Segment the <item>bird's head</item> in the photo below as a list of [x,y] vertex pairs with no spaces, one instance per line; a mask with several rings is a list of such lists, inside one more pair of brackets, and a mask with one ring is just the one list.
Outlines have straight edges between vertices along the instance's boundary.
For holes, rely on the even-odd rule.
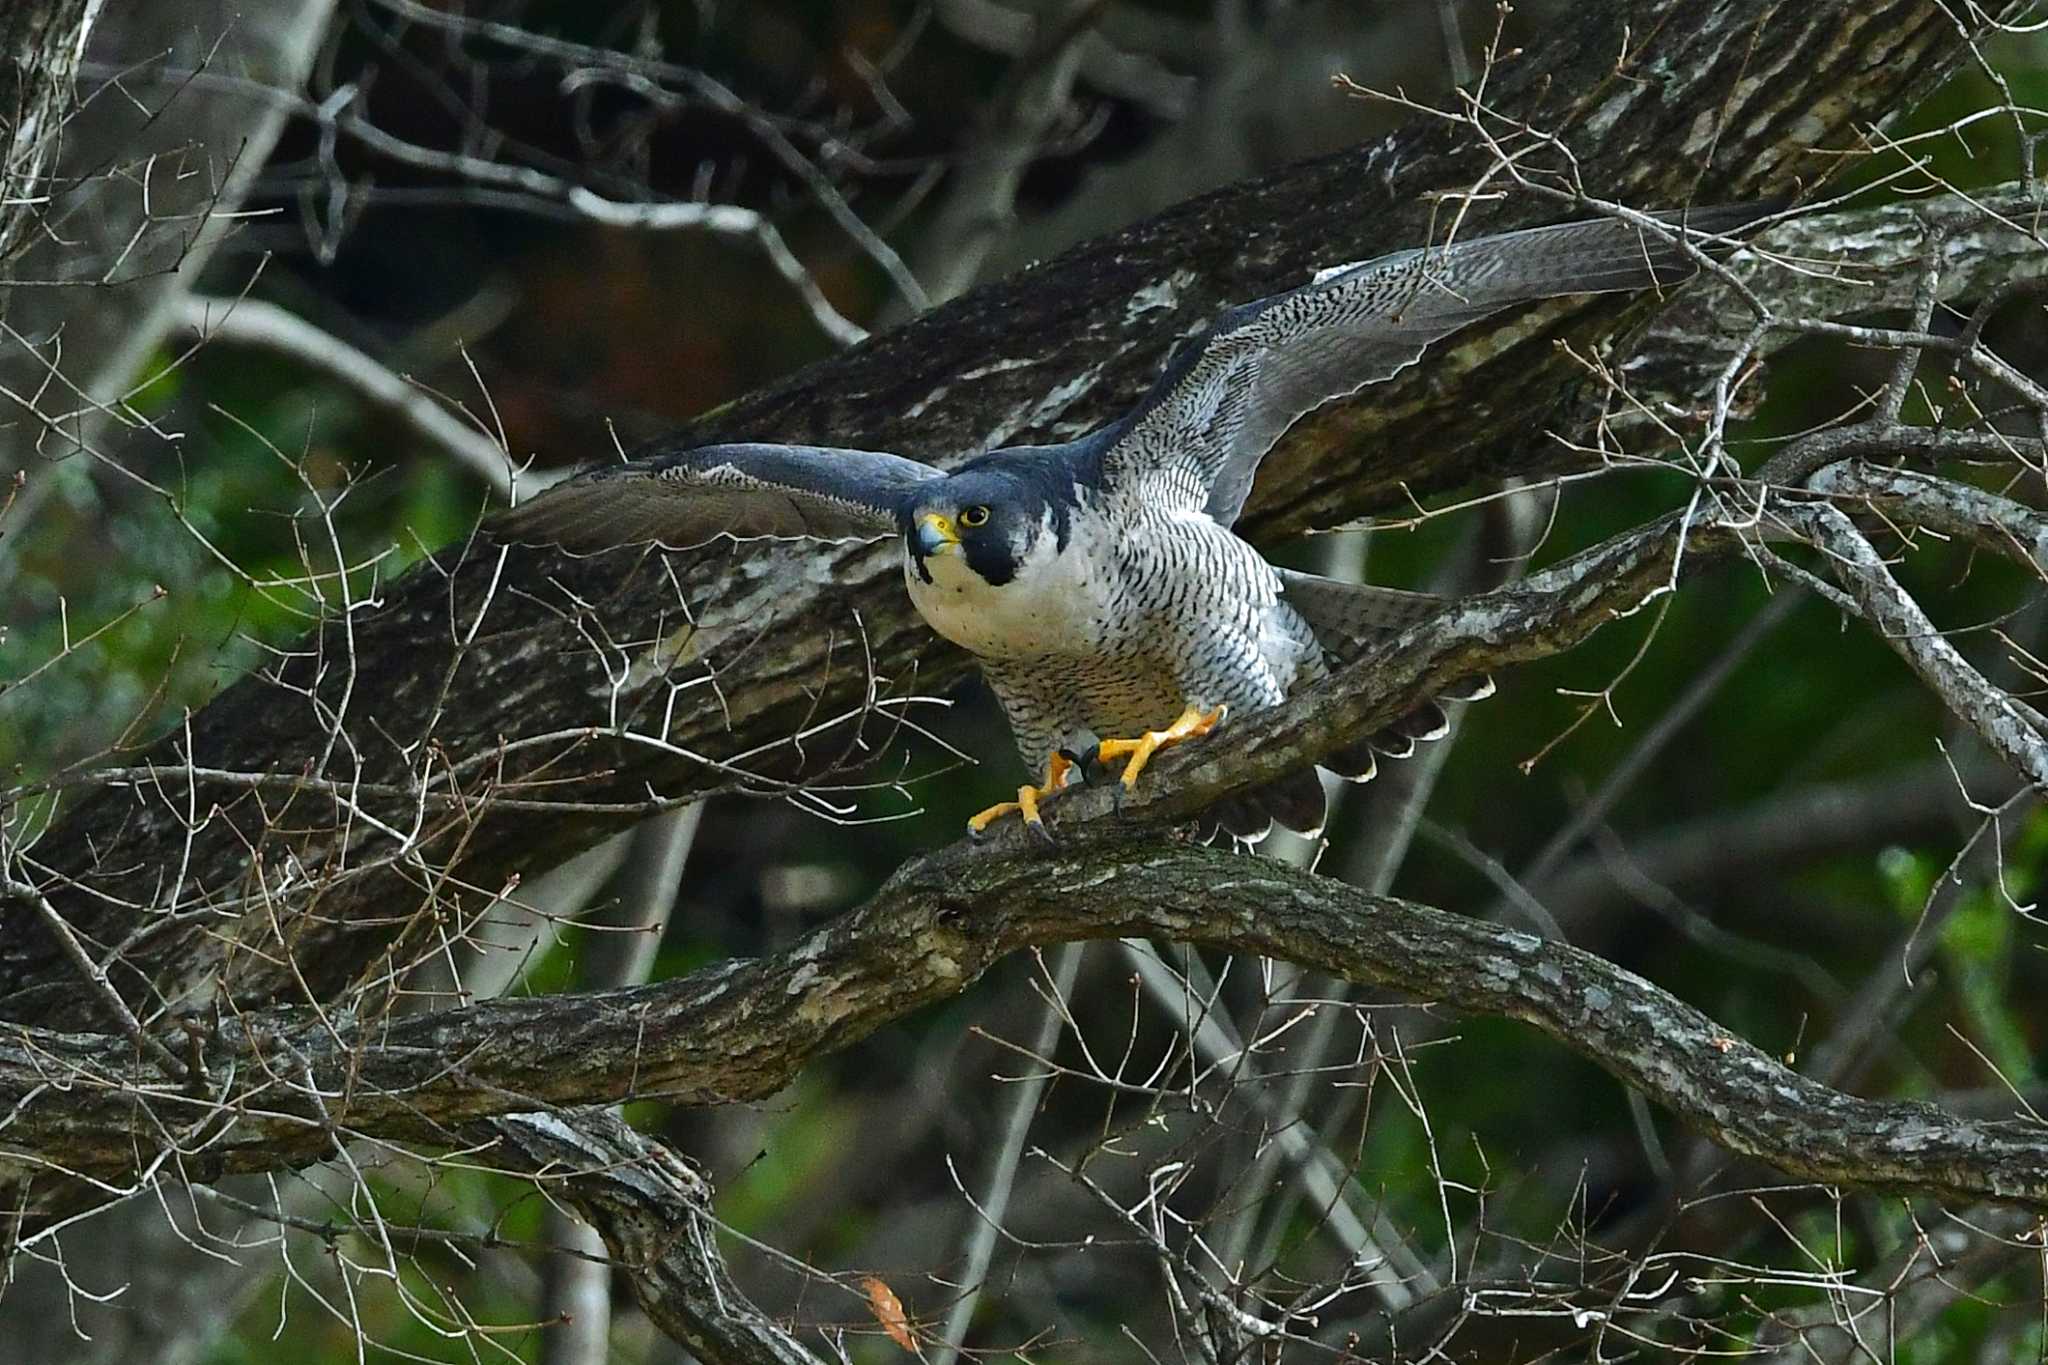
[[920,489],[902,524],[908,566],[926,585],[934,582],[934,570],[947,575],[963,568],[993,588],[1011,583],[1042,540],[1053,536],[1063,546],[1066,536],[1064,509],[1056,509],[1029,469],[978,463]]

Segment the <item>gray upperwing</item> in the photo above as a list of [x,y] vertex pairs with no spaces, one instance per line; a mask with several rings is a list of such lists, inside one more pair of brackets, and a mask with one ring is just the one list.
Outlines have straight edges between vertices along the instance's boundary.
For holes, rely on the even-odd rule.
[[[1636,290],[1680,282],[1697,268],[1681,244],[1616,219],[1599,219],[1542,227],[1397,253],[1324,273],[1306,286],[1232,310],[1171,367],[1104,457],[1105,481],[1128,488],[1144,484],[1181,507],[1199,508],[1226,526],[1236,521],[1261,458],[1295,421],[1321,405],[1391,377],[1417,360],[1428,345],[1480,319],[1518,303],[1563,295]],[[1775,206],[1736,206],[1663,216],[1698,233],[1727,232],[1755,220]]]
[[720,536],[834,540],[875,539],[896,531],[899,506],[919,486],[944,475],[934,467],[885,452],[768,444],[731,444],[663,454],[585,471],[492,518],[486,527],[501,538],[522,543],[551,543],[586,551],[655,541],[672,549],[698,545]]

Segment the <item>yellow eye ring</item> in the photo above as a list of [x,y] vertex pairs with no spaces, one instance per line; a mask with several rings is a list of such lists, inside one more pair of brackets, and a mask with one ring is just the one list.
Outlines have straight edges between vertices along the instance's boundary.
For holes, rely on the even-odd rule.
[[990,517],[990,509],[984,505],[966,507],[960,514],[960,522],[964,527],[977,528],[986,524]]

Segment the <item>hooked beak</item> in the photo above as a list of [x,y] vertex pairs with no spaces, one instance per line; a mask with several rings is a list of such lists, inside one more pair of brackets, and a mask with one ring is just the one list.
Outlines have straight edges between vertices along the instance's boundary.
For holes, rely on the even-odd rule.
[[960,543],[958,534],[949,518],[937,513],[926,513],[918,518],[915,532],[918,555],[920,559],[958,549]]

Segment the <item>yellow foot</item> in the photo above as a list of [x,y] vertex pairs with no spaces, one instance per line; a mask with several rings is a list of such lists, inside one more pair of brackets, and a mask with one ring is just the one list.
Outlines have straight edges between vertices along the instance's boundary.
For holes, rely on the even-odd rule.
[[1126,791],[1132,790],[1139,775],[1159,749],[1207,734],[1217,726],[1228,709],[1220,704],[1206,714],[1190,704],[1167,729],[1147,732],[1135,740],[1105,739],[1098,744],[1097,755],[1103,761],[1129,756],[1121,780]]
[[1019,787],[1016,801],[999,803],[976,814],[967,822],[970,835],[980,838],[992,822],[1014,811],[1020,813],[1025,823],[1044,840],[1051,843],[1051,837],[1044,827],[1039,810],[1039,801],[1063,788],[1074,765],[1065,755],[1055,752],[1048,760],[1045,782],[1037,787],[1028,785]]

